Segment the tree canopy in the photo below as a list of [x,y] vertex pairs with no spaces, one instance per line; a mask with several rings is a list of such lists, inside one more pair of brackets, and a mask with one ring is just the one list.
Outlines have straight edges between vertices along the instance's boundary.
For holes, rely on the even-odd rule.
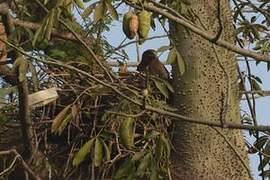
[[[0,27],[0,74],[2,78],[0,93],[1,97],[0,112],[0,177],[30,177],[36,179],[50,178],[81,179],[137,179],[144,178],[153,180],[160,179],[172,179],[172,168],[171,153],[179,149],[174,147],[173,136],[176,135],[174,122],[180,121],[212,128],[223,137],[219,130],[243,130],[249,132],[249,136],[245,140],[248,153],[258,156],[260,161],[256,166],[262,179],[269,177],[270,145],[269,134],[270,126],[260,125],[260,120],[256,116],[256,99],[268,96],[269,92],[263,89],[264,85],[259,74],[253,74],[254,63],[266,65],[266,71],[270,70],[270,38],[269,34],[270,18],[270,4],[268,0],[234,0],[224,2],[220,0],[213,1],[214,11],[218,31],[205,26],[199,17],[205,14],[198,14],[193,10],[195,1],[189,0],[156,1],[152,0],[102,0],[98,1],[82,0],[7,0],[0,3],[1,22]],[[225,121],[230,101],[230,78],[220,61],[219,65],[227,79],[227,94],[222,95],[222,110],[219,122],[208,119],[195,118],[191,115],[183,115],[176,107],[172,97],[177,88],[170,80],[184,75],[190,62],[181,53],[171,31],[181,27],[187,34],[194,34],[216,47],[225,49],[236,54],[235,60],[238,64],[237,98],[247,104],[248,109],[242,109],[241,122]],[[175,67],[177,71],[172,72],[169,80],[148,72],[140,73],[133,70],[141,60],[142,46],[149,41],[159,44],[160,38],[167,38],[170,44],[161,44],[156,51],[157,56],[166,57],[165,65]],[[230,15],[234,26],[234,42],[224,38],[227,28],[222,18],[224,7],[230,5],[231,10]],[[126,37],[116,46],[103,34],[108,33],[115,24],[122,30],[120,33]],[[234,147],[225,137],[224,139],[242,162],[251,177],[250,169]],[[136,52],[137,59],[130,62],[130,55]],[[154,35],[158,31],[164,35]],[[197,50],[189,49],[191,53]]]

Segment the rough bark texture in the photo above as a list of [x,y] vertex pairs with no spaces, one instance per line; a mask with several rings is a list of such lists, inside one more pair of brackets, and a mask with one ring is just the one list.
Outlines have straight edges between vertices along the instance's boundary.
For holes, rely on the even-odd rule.
[[[227,95],[227,87],[228,83],[223,67],[230,77],[229,106],[227,116],[227,121],[240,123],[237,77],[237,69],[235,58],[235,54],[226,50],[213,45],[199,36],[191,32],[187,32],[187,30],[181,26],[170,22],[170,31],[177,49],[186,61],[187,65],[186,72],[180,77],[177,66],[173,66],[174,80],[174,86],[176,91],[175,98],[175,104],[179,109],[179,113],[191,117],[215,121],[220,121],[223,109],[224,95]],[[248,172],[240,159],[228,144],[223,137],[210,127],[177,121],[175,130],[174,143],[176,151],[173,152],[173,168],[172,172],[174,180],[194,180],[198,179],[202,180],[219,179],[242,179],[240,180],[250,179]],[[191,0],[191,6],[197,16],[196,24],[205,26],[209,33],[217,33],[219,25],[216,1],[212,0]],[[223,31],[220,37],[234,44],[234,30],[231,17],[231,13],[228,1],[221,0],[221,15]],[[247,155],[242,134],[240,130],[227,130],[219,128],[221,132],[237,151],[246,165],[249,166]],[[222,66],[218,63],[220,59]]]

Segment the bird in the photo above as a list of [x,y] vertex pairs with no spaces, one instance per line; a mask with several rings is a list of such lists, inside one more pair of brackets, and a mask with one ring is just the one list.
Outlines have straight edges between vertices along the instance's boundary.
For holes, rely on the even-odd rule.
[[137,71],[142,72],[146,72],[147,70],[150,74],[158,76],[158,77],[169,81],[170,77],[169,71],[168,71],[163,63],[159,61],[159,59],[156,54],[157,54],[155,50],[153,49],[149,49],[145,51],[144,51],[142,55],[142,59],[140,63],[137,67]]

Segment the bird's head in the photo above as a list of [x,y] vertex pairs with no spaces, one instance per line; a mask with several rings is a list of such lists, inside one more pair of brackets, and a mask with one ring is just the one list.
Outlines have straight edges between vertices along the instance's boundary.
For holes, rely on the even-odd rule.
[[157,58],[156,51],[152,49],[150,49],[146,50],[142,55],[142,59],[141,62],[137,67],[137,71],[138,71],[142,72],[146,70],[146,69],[153,61],[157,60]]

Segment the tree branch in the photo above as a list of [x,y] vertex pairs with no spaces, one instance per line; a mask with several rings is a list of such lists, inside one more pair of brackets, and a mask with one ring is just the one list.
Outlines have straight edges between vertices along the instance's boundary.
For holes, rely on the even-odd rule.
[[[189,29],[193,32],[205,39],[211,42],[214,38],[215,40],[215,35],[213,35],[197,27],[190,22],[184,19],[182,19],[163,9],[157,7],[152,4],[145,4],[147,3],[143,4],[143,8],[149,11],[157,13],[161,15],[162,15],[170,20],[180,24],[185,27]],[[270,56],[258,53],[252,51],[237,47],[237,46],[230,43],[222,39],[218,39],[217,41],[213,42],[215,44],[222,47],[234,52],[240,54],[244,56],[251,57],[257,60],[258,61],[265,61],[270,62]],[[132,6],[132,7],[141,9],[142,7],[133,4],[127,1],[125,1],[128,5]]]
[[[115,86],[111,84],[105,82],[90,74],[89,73],[72,66],[51,58],[54,61],[49,61],[45,60],[35,57],[32,56],[23,51],[11,43],[2,39],[0,39],[3,42],[14,48],[26,56],[30,57],[30,59],[34,59],[40,62],[57,66],[63,67],[81,74],[96,82],[97,83],[102,85],[111,89],[117,94],[132,103],[141,107],[143,107],[143,103],[140,102],[124,94]],[[202,125],[206,125],[216,127],[223,127],[221,123],[208,120],[200,119],[189,117],[183,115],[168,111],[153,107],[154,106],[146,105],[145,110],[151,111],[160,114],[176,118],[175,120],[178,120],[193,123]],[[225,127],[223,128],[234,129],[252,130],[257,131],[270,131],[270,126],[246,125],[227,122]]]
[[11,171],[14,166],[18,158],[18,160],[20,160],[22,166],[33,178],[37,180],[41,180],[42,179],[31,170],[31,169],[23,159],[21,155],[14,149],[10,149],[12,150],[0,151],[0,156],[4,156],[14,154],[15,156],[14,160],[13,161],[10,166],[6,169],[4,171],[0,172],[0,176],[2,176],[7,173]]

